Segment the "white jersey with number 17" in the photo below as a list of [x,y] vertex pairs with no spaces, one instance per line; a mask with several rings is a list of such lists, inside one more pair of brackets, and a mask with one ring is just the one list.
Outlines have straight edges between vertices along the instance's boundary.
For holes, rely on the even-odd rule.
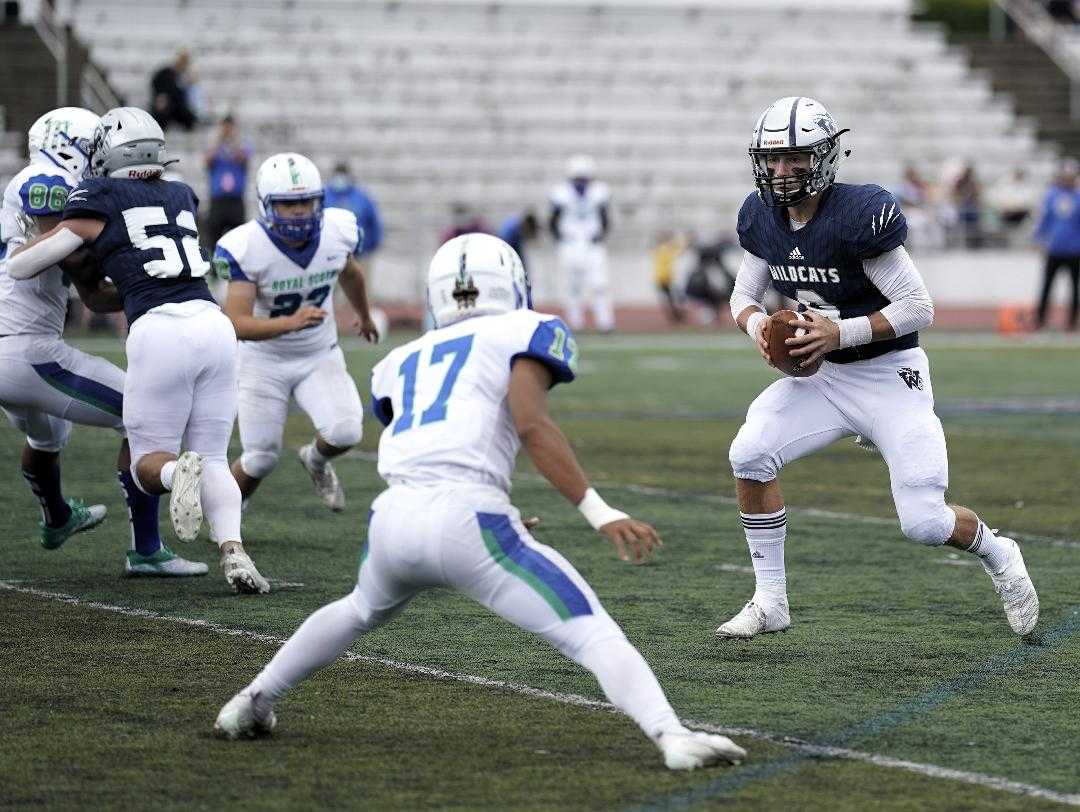
[[379,443],[378,473],[390,484],[456,482],[489,484],[508,492],[520,441],[507,404],[511,369],[517,358],[532,358],[548,366],[555,383],[572,381],[576,377],[578,350],[570,330],[559,318],[529,310],[516,310],[504,314],[473,317],[433,331],[393,351],[372,370],[372,411],[385,427]]

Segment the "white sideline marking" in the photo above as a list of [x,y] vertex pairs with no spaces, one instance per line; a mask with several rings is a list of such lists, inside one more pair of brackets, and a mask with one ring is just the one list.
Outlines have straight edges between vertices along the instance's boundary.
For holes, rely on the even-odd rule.
[[[1069,794],[985,774],[963,771],[844,748],[813,744],[796,739],[750,729],[732,728],[695,720],[681,720],[689,727],[723,735],[751,738],[776,744],[817,757],[854,760],[892,769],[898,769],[939,779],[947,779],[1023,796],[1036,797],[1080,807],[1080,794]],[[618,712],[610,703],[570,693],[548,691],[524,685],[346,651],[341,657],[347,661],[380,665],[397,671],[502,690],[527,696],[549,700],[572,706],[611,712]],[[154,611],[85,600],[68,594],[17,585],[10,581],[0,581],[0,589],[64,603],[144,619],[161,621],[279,646],[286,640],[272,635],[224,626],[212,621],[160,614]]]

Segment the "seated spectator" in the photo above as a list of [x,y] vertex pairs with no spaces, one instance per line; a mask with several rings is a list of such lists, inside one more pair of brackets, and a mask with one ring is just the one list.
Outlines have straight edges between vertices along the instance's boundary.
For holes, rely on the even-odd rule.
[[473,210],[470,205],[464,202],[458,201],[451,204],[451,225],[443,233],[440,239],[443,243],[463,234],[472,233],[491,233],[485,221],[477,214]]
[[988,203],[996,211],[1004,229],[1013,230],[1028,219],[1035,204],[1032,185],[1028,182],[1024,168],[1017,167],[997,181],[988,193]]
[[904,168],[903,179],[893,192],[902,206],[907,219],[910,233],[909,248],[941,248],[944,243],[944,234],[939,221],[936,199],[936,189],[925,179],[914,165],[909,164]]
[[947,172],[945,184],[946,222],[950,226],[949,243],[955,246],[961,245],[966,248],[972,249],[981,247],[983,243],[982,222],[982,191],[973,166],[969,161],[952,165],[952,171]]
[[191,107],[188,92],[190,84],[189,70],[191,63],[190,54],[187,49],[182,49],[177,52],[174,62],[157,70],[151,78],[151,113],[163,130],[167,130],[169,125],[174,122],[190,132],[198,120]]

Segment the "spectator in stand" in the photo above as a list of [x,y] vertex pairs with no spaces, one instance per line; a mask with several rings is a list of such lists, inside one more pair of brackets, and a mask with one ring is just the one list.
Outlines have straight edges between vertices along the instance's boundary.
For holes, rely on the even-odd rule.
[[675,267],[680,255],[686,250],[687,242],[682,236],[668,230],[657,233],[652,251],[653,280],[662,297],[670,321],[674,323],[682,323],[687,315],[678,300]]
[[894,191],[907,219],[911,236],[909,246],[913,244],[921,248],[938,248],[943,246],[944,238],[935,203],[935,189],[921,174],[914,165],[908,164],[903,170],[903,179]]
[[151,79],[151,113],[163,130],[167,130],[169,125],[174,122],[188,131],[192,130],[198,120],[191,106],[188,94],[190,82],[189,71],[191,67],[190,52],[185,48],[178,51],[173,63],[162,67],[154,73]]
[[1072,284],[1072,296],[1067,329],[1072,331],[1077,329],[1078,312],[1080,308],[1080,192],[1077,188],[1078,172],[1080,168],[1075,160],[1070,159],[1063,162],[1058,175],[1048,190],[1043,207],[1042,215],[1035,234],[1035,240],[1044,247],[1046,254],[1043,283],[1038,305],[1035,328],[1040,329],[1045,325],[1050,293],[1057,273],[1062,267],[1068,270]]
[[451,226],[444,231],[440,239],[444,243],[458,236],[469,233],[491,233],[485,221],[466,203],[460,201],[451,203]]
[[982,213],[982,191],[973,166],[970,162],[965,162],[949,188],[949,199],[955,211],[957,224],[960,230],[964,247],[974,249],[982,246],[983,238],[981,225]]
[[1013,231],[1029,217],[1035,204],[1033,198],[1031,185],[1027,180],[1025,170],[1020,167],[1016,167],[996,182],[988,194],[988,202],[996,211],[1004,229]]
[[204,154],[204,164],[209,176],[209,188],[210,200],[206,223],[206,247],[211,256],[218,240],[228,231],[246,222],[244,199],[247,177],[248,165],[252,152],[250,145],[243,141],[238,133],[235,120],[232,115],[225,115]]
[[325,190],[324,206],[342,208],[351,211],[357,218],[358,224],[363,228],[363,241],[358,244],[355,254],[362,262],[365,272],[370,272],[370,263],[372,255],[381,245],[383,237],[382,223],[376,203],[368,191],[353,180],[349,166],[346,162],[339,162],[334,168],[329,182]]
[[535,214],[530,208],[523,212],[510,215],[501,224],[498,230],[497,236],[512,247],[518,254],[527,272],[529,266],[525,249],[527,243],[535,239],[539,231],[539,224]]

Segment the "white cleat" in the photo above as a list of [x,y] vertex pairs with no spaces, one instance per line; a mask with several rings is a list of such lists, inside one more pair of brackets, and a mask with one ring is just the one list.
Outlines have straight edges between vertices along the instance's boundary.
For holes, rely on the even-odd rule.
[[149,556],[143,556],[133,550],[126,553],[125,566],[125,575],[129,577],[188,577],[205,575],[209,571],[206,563],[187,560],[177,555],[163,543],[160,548],[153,554]]
[[754,597],[739,613],[716,630],[718,636],[728,638],[750,639],[760,634],[784,631],[790,626],[790,617],[787,601],[766,603]]
[[661,735],[657,743],[663,753],[665,766],[673,770],[690,770],[722,763],[737,765],[747,756],[746,751],[725,736],[684,729],[680,732],[666,732]]
[[1020,635],[1028,635],[1034,628],[1039,618],[1039,600],[1033,583],[1028,573],[1019,545],[1010,538],[999,536],[998,540],[1012,546],[1008,562],[1001,572],[996,574],[991,571],[984,561],[983,566],[992,579],[995,589],[1002,601],[1008,622],[1013,631]]
[[271,592],[268,581],[258,571],[253,562],[240,545],[226,543],[228,550],[222,549],[221,564],[226,580],[237,593],[248,594],[263,594]]
[[272,708],[260,712],[252,695],[246,689],[236,695],[223,706],[218,715],[213,728],[214,735],[220,738],[235,740],[242,737],[251,738],[270,735],[276,725],[277,720]]
[[345,496],[341,485],[335,471],[330,463],[326,463],[320,467],[310,462],[310,455],[313,450],[313,444],[309,443],[299,449],[298,455],[305,469],[311,477],[318,495],[322,500],[332,511],[337,512],[344,510],[345,504]]
[[171,520],[178,539],[185,542],[194,541],[198,535],[203,516],[200,493],[200,488],[202,469],[202,459],[197,453],[188,451],[181,455],[176,461],[169,506]]

